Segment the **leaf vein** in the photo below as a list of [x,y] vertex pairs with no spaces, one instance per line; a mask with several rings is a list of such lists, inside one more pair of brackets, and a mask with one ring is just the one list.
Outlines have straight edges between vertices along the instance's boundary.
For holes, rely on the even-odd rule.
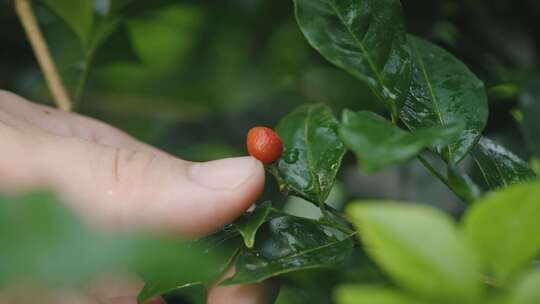
[[[425,64],[418,51],[415,43],[410,43],[414,49],[415,56],[420,66],[421,71],[423,76],[425,80],[431,96],[433,101],[434,110],[442,126],[446,126],[447,124],[443,117],[440,109],[439,100],[434,91],[431,81],[431,79],[427,73],[427,68],[426,70]],[[449,159],[453,153],[452,150],[451,145],[448,145],[447,147],[449,154]]]

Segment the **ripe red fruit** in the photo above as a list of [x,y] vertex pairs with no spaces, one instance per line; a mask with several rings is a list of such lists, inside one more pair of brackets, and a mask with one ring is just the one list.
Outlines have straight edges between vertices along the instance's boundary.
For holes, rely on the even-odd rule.
[[250,129],[247,136],[247,147],[249,154],[259,160],[265,164],[269,164],[273,162],[279,158],[282,152],[283,148],[282,142],[277,133],[275,133],[272,129],[265,127],[255,127]]

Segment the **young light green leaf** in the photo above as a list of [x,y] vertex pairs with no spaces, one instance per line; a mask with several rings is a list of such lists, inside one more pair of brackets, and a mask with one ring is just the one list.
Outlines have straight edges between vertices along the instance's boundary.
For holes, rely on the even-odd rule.
[[525,137],[525,139],[531,151],[535,156],[540,157],[540,122],[538,118],[540,115],[540,77],[537,77],[528,84],[520,96],[520,105],[523,115],[523,120],[521,127]]
[[92,29],[94,10],[94,0],[79,0],[75,1],[71,0],[43,0],[48,7],[69,26],[79,39],[84,48],[88,45]]
[[508,186],[517,183],[534,179],[536,175],[525,161],[521,160],[518,156],[487,138],[483,136],[471,154],[482,174],[490,190]]
[[283,214],[272,219],[263,225],[258,235],[257,241],[251,251],[245,250],[239,255],[236,264],[236,272],[234,276],[224,281],[223,284],[235,284],[261,282],[269,278],[286,273],[307,269],[333,267],[342,263],[351,254],[353,247],[352,235],[331,227],[322,225],[316,221]]
[[145,285],[138,296],[138,302],[143,303],[147,300],[153,297],[163,295],[172,292],[182,292],[195,286],[213,283],[221,276],[237,253],[241,243],[238,231],[229,225],[223,229],[207,237],[193,241],[189,244],[199,253],[200,257],[220,255],[214,259],[214,263],[201,268],[208,274],[206,276],[190,277],[186,277],[179,272],[172,269],[164,271],[158,275],[152,275],[144,276]]
[[490,194],[475,204],[466,214],[464,220],[464,231],[467,239],[487,265],[495,277],[500,280],[505,280],[520,270],[540,253],[540,234],[536,233],[540,228],[540,183],[536,181],[530,183],[514,185],[502,190]]
[[363,81],[370,87],[374,94],[393,114],[397,116],[407,93],[411,75],[411,61],[404,28],[401,5],[399,0],[294,0],[296,17],[298,23],[304,35],[310,44],[327,60]]
[[536,269],[529,272],[518,281],[513,287],[507,304],[533,304],[540,303],[540,269]]
[[480,283],[479,268],[473,252],[463,240],[452,218],[440,211],[419,205],[387,202],[377,202],[365,201],[350,205],[347,212],[353,223],[357,228],[362,241],[368,253],[395,282],[412,292],[439,303],[480,303],[482,291]]
[[321,104],[308,104],[297,108],[282,119],[277,126],[276,130],[283,142],[284,148],[282,156],[277,163],[277,174],[279,185],[293,194],[319,205],[323,205],[332,188],[343,157],[346,151],[345,147],[338,137],[338,123],[330,108]]
[[437,150],[445,159],[455,163],[459,162],[473,147],[479,139],[487,121],[488,113],[487,98],[483,83],[459,60],[443,49],[429,42],[409,34],[408,38],[414,60],[413,74],[408,96],[400,114],[401,120],[412,130],[438,126],[444,126],[461,121],[466,125],[457,138],[446,147],[439,147]]
[[336,302],[339,304],[357,304],[361,303],[372,304],[428,304],[400,291],[376,286],[362,285],[347,285],[338,287],[335,293]]
[[451,142],[458,137],[463,127],[463,124],[453,124],[442,127],[436,127],[419,130],[411,133],[404,131],[382,117],[374,113],[365,111],[355,112],[348,110],[344,110],[342,122],[339,128],[339,136],[346,146],[354,152],[358,159],[362,168],[368,172],[374,172],[383,168],[386,166],[406,161],[412,158],[425,149],[446,144]]
[[246,247],[251,249],[253,246],[255,241],[255,237],[260,227],[266,220],[271,211],[272,205],[271,201],[267,201],[259,206],[252,212],[245,214],[238,219],[234,224],[236,228],[242,236]]

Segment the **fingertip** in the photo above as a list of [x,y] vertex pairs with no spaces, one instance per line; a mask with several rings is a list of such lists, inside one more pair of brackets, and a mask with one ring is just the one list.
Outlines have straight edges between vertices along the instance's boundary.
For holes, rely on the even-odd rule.
[[191,236],[208,234],[233,221],[255,203],[263,190],[265,182],[265,173],[263,164],[259,161],[251,157],[241,157],[218,160],[194,165],[188,171],[191,180],[195,180],[196,184],[201,187],[192,194],[197,198],[192,201],[195,205],[192,209],[192,219],[196,222],[192,225],[192,229],[186,233]]
[[251,157],[237,157],[235,158],[229,158],[199,163],[193,163],[189,166],[188,175],[191,180],[206,188],[209,188],[215,190],[234,190],[249,182],[250,179],[260,180],[261,174],[264,179],[264,170],[261,162]]

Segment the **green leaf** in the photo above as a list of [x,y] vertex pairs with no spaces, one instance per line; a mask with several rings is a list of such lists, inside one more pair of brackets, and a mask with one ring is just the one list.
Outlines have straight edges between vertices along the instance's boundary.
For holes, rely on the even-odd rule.
[[378,202],[366,201],[350,205],[347,213],[358,230],[363,243],[368,253],[395,282],[414,293],[440,303],[480,303],[481,291],[479,280],[478,266],[473,252],[463,240],[451,217],[437,210],[419,205],[390,202]]
[[[16,197],[0,197],[0,232],[0,242],[2,246],[0,253],[0,259],[3,263],[0,267],[0,286],[4,286],[16,280],[32,279],[38,282],[62,285],[67,284],[76,286],[88,279],[97,272],[120,262],[119,258],[113,250],[107,254],[107,249],[114,249],[107,238],[98,235],[94,235],[79,223],[71,213],[62,208],[55,196],[49,193],[42,192]],[[84,259],[86,263],[79,263]]]
[[[118,17],[114,16],[107,16],[105,17],[97,18],[93,30],[91,40],[91,44],[89,48],[91,52],[94,52],[101,46],[116,32],[119,27],[127,25]],[[120,31],[124,31],[129,37],[129,29],[124,27],[123,30],[121,27]]]
[[411,61],[404,28],[400,1],[396,0],[294,0],[296,17],[298,23],[304,35],[310,44],[327,60],[365,82],[381,102],[383,102],[392,113],[397,116],[407,94],[411,76]]
[[94,8],[94,0],[79,0],[75,1],[71,0],[43,0],[49,8],[69,26],[77,36],[85,48],[88,45],[90,38],[93,22]]
[[332,188],[343,157],[346,151],[345,147],[338,137],[338,122],[329,108],[321,104],[301,105],[282,119],[277,126],[276,130],[283,142],[284,148],[282,156],[277,163],[277,175],[280,186],[295,195],[317,204],[323,205]]
[[490,190],[508,186],[517,183],[530,180],[535,178],[535,174],[526,162],[522,160],[517,156],[502,146],[499,145],[487,138],[483,137],[479,142],[471,154],[482,174]]
[[223,284],[234,284],[260,282],[275,276],[290,272],[308,269],[334,267],[341,264],[351,254],[353,247],[352,234],[345,233],[335,228],[322,225],[316,221],[283,214],[272,219],[263,225],[260,231],[256,242],[252,250],[244,250],[239,256],[236,263],[236,272],[234,276],[224,281]]
[[205,277],[189,277],[183,276],[181,272],[177,272],[172,269],[165,271],[157,276],[143,276],[145,281],[145,285],[138,297],[139,303],[143,303],[150,298],[172,292],[181,292],[182,289],[189,288],[198,285],[210,284],[217,280],[226,269],[237,252],[240,245],[239,235],[237,230],[228,226],[212,235],[198,240],[192,241],[190,245],[202,256],[212,256],[219,252],[219,259],[215,260],[214,264],[205,266],[200,268],[210,274]]
[[[101,37],[95,37],[100,41],[96,41],[96,48],[92,63],[96,66],[122,62],[125,63],[142,64],[142,60],[136,50],[131,40],[131,37],[126,23],[123,23],[115,21],[107,25],[111,28],[105,29],[102,27],[95,29],[100,32],[94,34]],[[112,29],[111,33],[107,32]]]
[[474,204],[472,208],[466,214],[464,220],[464,230],[467,239],[488,266],[491,273],[499,280],[505,280],[528,264],[535,257],[540,253],[540,234],[537,233],[540,229],[540,182],[532,182],[525,184],[518,184],[488,195],[480,201]]
[[537,77],[530,82],[525,88],[520,97],[520,106],[523,113],[523,122],[521,125],[527,144],[534,155],[540,157],[540,122],[537,117],[540,117],[540,77]]
[[342,123],[339,128],[339,136],[348,148],[354,152],[360,163],[362,168],[369,172],[374,172],[383,168],[386,166],[406,161],[412,158],[426,148],[443,145],[451,142],[458,136],[464,126],[460,124],[453,124],[442,127],[436,127],[419,130],[409,133],[401,129],[382,117],[374,113],[364,111],[354,112],[346,109],[343,113]]
[[401,120],[412,130],[438,126],[444,126],[458,122],[465,122],[465,127],[454,141],[446,147],[440,147],[436,150],[447,160],[457,163],[470,151],[479,139],[487,121],[488,113],[487,99],[483,83],[459,60],[446,51],[425,40],[409,35],[408,37],[414,61],[413,75],[408,95],[400,116]]
[[339,304],[363,304],[361,303],[370,304],[420,304],[425,303],[406,294],[400,291],[376,286],[360,285],[346,285],[338,287],[335,293],[336,302]]
[[8,288],[9,284],[26,283],[36,283],[42,286],[50,286],[56,288],[80,288],[97,275],[119,271],[131,271],[158,278],[170,272],[186,280],[204,280],[211,275],[212,268],[202,268],[197,265],[204,264],[210,267],[215,267],[220,258],[220,252],[202,255],[198,246],[188,246],[185,241],[154,236],[126,234],[103,233],[86,227],[51,194],[39,192],[15,197],[0,196],[0,231],[10,233],[0,233],[0,243],[3,247],[0,251],[0,289]]
[[[181,300],[186,300],[186,303],[195,304],[207,304],[208,298],[208,292],[207,287],[200,283],[191,283],[193,284],[188,284],[177,288],[169,292],[164,296],[167,301],[167,296],[173,296],[176,300],[179,296]],[[179,303],[184,303],[183,301]]]
[[271,201],[267,201],[259,206],[252,212],[242,215],[234,224],[234,225],[242,236],[244,240],[245,246],[248,248],[252,248],[255,242],[255,237],[260,227],[266,220],[271,211],[272,205]]
[[540,303],[540,272],[539,268],[534,270],[530,271],[517,282],[513,287],[509,299],[508,304],[533,304]]

